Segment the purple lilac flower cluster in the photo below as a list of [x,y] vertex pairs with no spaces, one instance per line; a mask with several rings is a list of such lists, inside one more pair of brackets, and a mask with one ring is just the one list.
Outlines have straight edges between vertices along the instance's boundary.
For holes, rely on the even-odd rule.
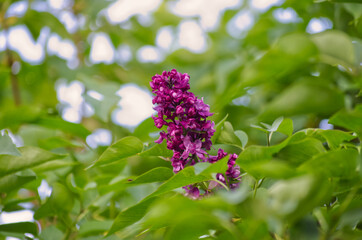
[[[210,107],[204,103],[202,98],[198,99],[193,93],[188,91],[190,88],[189,81],[190,77],[187,73],[181,74],[174,69],[170,72],[165,71],[160,75],[153,76],[150,85],[155,96],[153,98],[153,104],[156,104],[155,110],[157,111],[157,116],[153,116],[154,121],[157,128],[161,128],[167,125],[167,131],[161,131],[159,139],[154,142],[161,143],[166,139],[168,149],[173,150],[173,156],[171,160],[175,174],[188,165],[193,165],[197,162],[208,162],[213,163],[227,156],[227,152],[219,148],[217,156],[211,156],[205,151],[211,149],[212,144],[211,139],[215,131],[214,127],[214,123],[206,118],[213,115],[210,111]],[[237,156],[236,154],[231,154],[228,163],[228,169],[225,174],[217,173],[217,180],[227,185],[232,189],[237,187],[238,183],[237,179],[240,175],[240,169],[235,163]],[[198,186],[189,185],[185,187],[187,194],[194,198],[198,198],[200,194]],[[209,191],[204,189],[206,194]]]

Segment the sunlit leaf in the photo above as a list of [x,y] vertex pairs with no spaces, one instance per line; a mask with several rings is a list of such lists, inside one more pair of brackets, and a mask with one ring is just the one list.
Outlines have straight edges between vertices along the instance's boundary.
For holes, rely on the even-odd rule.
[[2,155],[0,157],[0,177],[2,177],[21,170],[28,168],[34,167],[43,163],[54,160],[64,158],[66,155],[61,155],[46,151],[38,148],[32,147],[22,147],[18,149],[20,150],[22,156],[18,156]]
[[21,154],[18,149],[17,149],[15,144],[13,143],[11,139],[7,134],[3,135],[0,134],[0,155],[6,155],[21,156]]
[[169,158],[173,156],[173,154],[172,150],[167,149],[167,146],[165,142],[164,142],[160,144],[156,144],[148,149],[138,154],[141,156],[145,156],[146,157],[151,156],[164,157],[162,158],[168,157],[170,157]]
[[164,181],[168,179],[173,176],[173,171],[169,168],[161,167],[157,167],[159,168],[154,168],[147,172],[137,177],[131,181],[128,181],[128,185],[129,184],[133,185],[140,184],[155,182],[159,182]]
[[143,148],[143,144],[142,143],[138,138],[131,136],[129,136],[121,139],[113,144],[109,147],[108,147],[94,164],[96,166],[107,164],[135,155],[140,152],[141,152]]

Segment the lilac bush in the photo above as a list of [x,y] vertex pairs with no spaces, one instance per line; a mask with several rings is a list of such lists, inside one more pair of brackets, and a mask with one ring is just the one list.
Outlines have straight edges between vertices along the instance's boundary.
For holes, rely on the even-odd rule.
[[[200,99],[191,92],[187,90],[191,88],[189,82],[190,78],[187,73],[181,74],[174,69],[168,72],[164,71],[161,75],[157,74],[153,76],[150,85],[154,94],[153,103],[157,112],[157,116],[153,116],[154,122],[157,128],[161,128],[166,125],[168,130],[160,132],[160,138],[154,142],[161,144],[165,138],[167,143],[167,148],[173,151],[173,156],[171,160],[174,172],[176,173],[188,166],[196,164],[198,162],[205,162],[214,163],[228,155],[223,149],[219,149],[217,156],[211,156],[206,152],[212,148],[211,138],[214,134],[215,130],[213,121],[206,119],[214,114],[210,112],[210,106],[204,103],[203,98]],[[208,186],[195,184],[184,187],[187,195],[193,198],[198,198],[202,195],[199,188],[203,189],[205,195],[209,194],[214,186],[215,187],[221,183],[231,189],[237,188],[239,184],[240,168],[235,163],[237,156],[236,154],[230,154],[228,164],[228,170],[224,173],[218,173],[215,178],[219,183],[215,182],[211,182]]]

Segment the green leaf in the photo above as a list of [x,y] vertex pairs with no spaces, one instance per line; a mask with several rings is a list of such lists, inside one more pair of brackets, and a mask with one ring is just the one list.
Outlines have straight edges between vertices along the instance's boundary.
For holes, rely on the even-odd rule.
[[319,0],[322,1],[329,1],[335,3],[361,3],[361,1],[359,0]]
[[270,195],[270,199],[267,200],[268,209],[272,210],[277,217],[287,220],[285,221],[289,224],[307,214],[314,208],[323,203],[330,198],[331,190],[330,183],[326,179],[310,175],[305,175],[290,179],[277,181],[268,191]]
[[138,125],[133,134],[133,136],[137,137],[142,141],[146,141],[150,139],[150,135],[149,137],[150,132],[155,132],[156,128],[155,130],[154,120],[152,118],[148,118]]
[[128,136],[128,137],[123,138],[118,141],[107,148],[99,158],[94,164],[94,166],[96,166],[108,164],[128,157],[133,156],[142,151],[143,147],[143,143],[137,138],[132,136]]
[[10,192],[16,190],[25,184],[36,179],[36,175],[32,171],[27,169],[27,170],[13,174],[5,176],[0,178],[0,192]]
[[253,129],[254,128],[261,131],[265,133],[269,133],[269,131],[263,127],[256,125],[252,124],[250,125]]
[[39,108],[31,106],[24,105],[17,108],[11,108],[3,109],[0,113],[0,129],[3,129],[8,128],[17,130],[21,124],[26,123],[34,122],[39,116],[41,112]]
[[[228,164],[229,156],[227,156],[223,158],[212,164],[211,164],[206,168],[202,171],[201,171],[200,175],[204,175],[206,176],[213,173],[225,173],[228,168]],[[195,167],[197,165],[196,163]],[[200,164],[199,162],[198,164]]]
[[56,160],[49,162],[47,162],[32,168],[32,169],[35,173],[39,173],[48,171],[60,169],[66,167],[74,166],[79,164],[79,163],[71,161],[69,159],[67,160]]
[[103,221],[89,220],[91,221],[87,221],[81,224],[79,230],[79,235],[82,236],[87,236],[98,235],[103,233],[108,230],[112,226],[113,222],[112,220],[101,220]]
[[33,147],[21,147],[19,149],[22,155],[23,156],[18,156],[0,155],[0,177],[2,177],[21,170],[37,166],[43,163],[54,160],[63,158],[67,155],[61,155],[52,153],[39,148]]
[[35,237],[38,233],[38,227],[36,223],[34,222],[15,222],[17,223],[1,224],[0,227],[0,231],[15,233],[29,233],[34,235]]
[[311,38],[317,46],[320,52],[320,57],[321,61],[334,66],[338,65],[342,65],[348,71],[355,68],[355,53],[351,38],[345,33],[341,31],[335,30],[329,30],[314,35],[313,34]]
[[193,166],[189,166],[191,167],[187,167],[179,172],[164,183],[154,192],[147,197],[148,198],[149,198],[160,195],[178,188],[188,185],[192,184],[209,180],[213,179],[212,178],[211,176],[207,176],[202,174],[197,175],[195,174],[195,170]]
[[[217,162],[209,165],[205,168],[198,169],[196,166],[191,166],[187,167],[179,172],[164,183],[154,192],[146,198],[149,198],[163,194],[178,188],[192,184],[210,180],[214,179],[211,174],[214,173],[221,173],[225,172],[228,166],[227,165],[228,157],[225,157]],[[197,173],[201,171],[198,175]]]
[[[302,66],[313,57],[314,57],[317,51],[316,47],[306,34],[298,33],[292,33],[282,37],[273,45],[271,49],[256,62],[252,62],[247,66],[244,69],[241,75],[241,85],[236,89],[240,89],[247,86],[253,86],[281,78],[286,75],[289,74]],[[231,88],[230,91],[235,91],[236,88]]]
[[57,240],[62,240],[64,235],[58,228],[53,225],[43,228],[39,236],[39,239],[42,240],[50,240],[48,239]]
[[157,199],[157,197],[153,197],[142,201],[137,204],[122,211],[116,218],[107,235],[108,236],[114,233],[123,229],[128,226],[129,226],[138,221],[147,213],[147,211],[152,203]]
[[172,150],[167,149],[167,146],[165,142],[164,142],[160,144],[156,144],[150,148],[138,154],[141,156],[145,157],[149,157],[154,156],[165,158],[169,157],[169,158],[173,156],[173,154]]
[[271,160],[273,155],[277,153],[288,144],[291,138],[289,137],[282,142],[276,145],[268,147],[266,146],[261,146],[253,145],[248,147],[242,152],[240,154],[236,161],[239,166],[243,167],[243,168],[256,163],[258,162],[262,162],[266,160]]
[[344,105],[344,96],[341,92],[322,83],[320,81],[305,79],[305,80],[297,82],[286,89],[269,103],[266,106],[264,111],[260,117],[263,120],[268,120],[273,119],[279,116],[291,116],[298,115],[315,113],[323,116],[327,116],[341,109]]
[[83,125],[69,122],[59,118],[41,117],[43,118],[38,119],[35,123],[42,126],[53,129],[58,129],[66,133],[69,133],[84,139],[89,135],[91,134],[91,132],[83,126]]
[[280,124],[277,129],[276,131],[284,134],[288,136],[291,136],[293,133],[293,123],[292,119],[288,118],[285,118]]
[[232,145],[236,146],[240,148],[242,147],[242,143],[240,139],[235,135],[233,128],[230,122],[226,121],[224,123],[223,129],[222,129],[218,138],[216,142],[219,143],[229,144]]
[[298,141],[293,142],[289,144],[279,152],[277,156],[279,159],[283,159],[295,166],[297,166],[305,162],[310,159],[314,156],[320,153],[326,152],[322,144],[319,140],[312,138],[305,138],[305,139]]
[[356,172],[357,161],[359,156],[357,151],[353,149],[342,149],[336,150],[329,151],[323,154],[318,155],[301,165],[298,169],[303,172],[312,172],[318,174],[324,174],[330,177],[344,177],[346,178],[354,176]]
[[242,144],[243,149],[246,145],[248,141],[248,136],[245,132],[240,130],[237,130],[234,132],[235,134],[239,139]]
[[[65,37],[69,37],[70,35],[65,28],[65,27],[59,20],[59,19],[52,14],[48,12],[44,11],[39,12],[31,9],[27,9],[26,13],[22,19],[21,19],[20,23],[25,23],[25,24],[29,29],[35,41],[36,41],[39,36],[40,32],[43,27],[47,26],[59,35],[64,38]],[[40,18],[43,21],[39,21]]]
[[350,111],[346,110],[342,110],[338,112],[331,117],[329,121],[330,123],[338,126],[343,127],[349,130],[355,131],[360,136],[358,137],[362,137],[362,105],[358,105],[354,110]]
[[128,183],[129,184],[133,185],[138,184],[142,184],[154,182],[159,182],[167,180],[174,175],[173,172],[170,168],[163,167],[160,167],[152,169],[151,170],[137,177]]
[[277,131],[280,125],[283,121],[284,119],[284,117],[280,117],[275,120],[274,121],[271,127],[267,129],[271,132],[273,132]]
[[260,178],[266,177],[278,179],[283,178],[289,178],[295,176],[295,172],[294,168],[284,161],[276,160],[272,159],[274,160],[264,161],[259,162],[250,165],[246,168],[248,173],[253,176],[257,179],[262,179]]
[[39,147],[43,148],[47,150],[50,150],[58,148],[69,147],[75,148],[76,147],[82,147],[84,146],[78,143],[72,142],[64,138],[55,136],[57,137],[52,137],[44,139],[39,140],[38,143]]
[[63,213],[67,213],[71,211],[73,207],[74,203],[74,199],[73,195],[63,184],[56,182],[52,185],[52,193],[45,204],[41,205],[41,207],[36,211],[34,215],[34,219],[40,219],[46,217],[52,216],[59,215]]
[[[362,6],[361,4],[345,3],[344,2],[343,7],[354,17],[355,21],[359,21],[358,20],[362,15]],[[359,3],[361,3],[360,1]]]
[[21,154],[14,144],[11,139],[7,134],[3,135],[0,134],[0,155],[6,155],[21,156]]
[[323,130],[319,129],[318,134],[319,134],[325,138],[327,142],[329,147],[332,149],[337,149],[340,145],[342,143],[346,141],[348,142],[349,141],[357,137],[350,134],[350,133],[338,130]]

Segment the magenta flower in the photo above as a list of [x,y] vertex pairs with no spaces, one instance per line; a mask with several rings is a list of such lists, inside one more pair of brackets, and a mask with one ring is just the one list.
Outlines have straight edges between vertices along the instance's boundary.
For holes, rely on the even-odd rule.
[[[157,115],[152,117],[157,128],[161,128],[167,125],[167,131],[160,131],[160,137],[155,142],[160,144],[166,138],[167,148],[174,151],[171,160],[174,172],[176,173],[183,169],[188,165],[192,165],[198,162],[206,162],[214,163],[228,154],[219,148],[217,156],[211,156],[205,151],[211,149],[212,144],[211,139],[215,131],[214,127],[214,123],[206,118],[212,115],[209,105],[205,104],[203,98],[199,99],[191,92],[188,91],[190,88],[189,82],[190,78],[187,73],[181,74],[174,69],[169,72],[165,71],[160,75],[153,76],[150,85],[154,94],[153,101]],[[224,175],[220,173],[216,176],[217,180],[223,183],[233,189],[238,186],[238,178],[240,175],[240,168],[235,164],[236,154],[231,154],[228,163],[228,169]],[[199,188],[193,185],[184,187],[189,197],[198,198],[200,194]]]

